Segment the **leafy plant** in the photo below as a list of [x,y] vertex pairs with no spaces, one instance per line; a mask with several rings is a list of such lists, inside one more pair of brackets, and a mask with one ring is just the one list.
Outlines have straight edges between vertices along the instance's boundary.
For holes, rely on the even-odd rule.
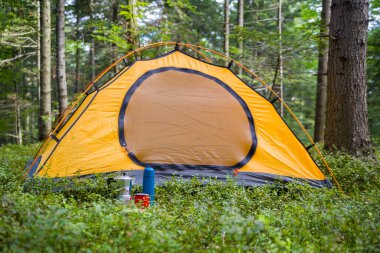
[[[345,192],[344,196],[336,189],[317,189],[297,184],[268,185],[254,188],[238,186],[232,177],[223,182],[213,179],[198,179],[186,180],[175,178],[156,188],[156,205],[141,211],[132,203],[125,205],[114,198],[118,190],[113,184],[107,184],[107,177],[98,176],[93,179],[23,179],[24,162],[35,152],[36,146],[17,146],[7,145],[0,148],[0,251],[9,252],[191,252],[369,252],[376,252],[380,247],[380,216],[378,197],[380,193],[379,176],[380,167],[378,163],[370,160],[361,160],[342,153],[334,154],[330,153],[326,156]],[[134,192],[140,192],[142,187],[135,187]]]

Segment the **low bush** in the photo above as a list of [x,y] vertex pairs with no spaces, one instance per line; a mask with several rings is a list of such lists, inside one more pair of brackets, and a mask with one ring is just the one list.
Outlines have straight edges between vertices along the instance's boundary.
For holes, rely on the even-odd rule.
[[271,185],[253,188],[238,186],[232,177],[225,184],[213,179],[206,184],[200,180],[195,179],[188,181],[173,179],[156,188],[156,205],[142,211],[132,204],[124,205],[115,199],[116,188],[102,177],[94,179],[66,179],[60,180],[42,179],[26,180],[22,177],[26,160],[36,151],[36,146],[7,146],[0,147],[0,250],[6,252],[218,252],[378,252],[380,248],[380,216],[379,203],[380,189],[379,164],[371,160],[361,160],[341,153],[335,154],[326,154],[326,158],[334,171],[346,194],[342,194],[336,189],[317,189],[297,184],[288,184],[284,187],[275,187]]

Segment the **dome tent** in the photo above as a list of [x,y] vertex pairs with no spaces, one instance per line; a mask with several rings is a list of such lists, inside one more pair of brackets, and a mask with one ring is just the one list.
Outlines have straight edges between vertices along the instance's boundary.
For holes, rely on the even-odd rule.
[[[162,181],[175,175],[186,178],[195,176],[225,179],[227,175],[234,175],[240,185],[258,185],[270,183],[276,180],[289,181],[295,180],[307,183],[315,187],[331,186],[304,146],[277,112],[272,103],[246,84],[230,70],[232,60],[228,67],[215,65],[189,55],[179,49],[179,46],[189,47],[203,56],[196,46],[171,42],[163,42],[144,47],[128,54],[109,67],[87,86],[77,101],[68,109],[42,145],[28,171],[28,176],[53,177],[79,176],[124,171],[140,180],[144,167],[150,166],[156,169],[157,180]],[[147,60],[137,60],[130,65],[125,67],[101,86],[96,83],[102,75],[128,56],[152,47],[164,45],[177,45],[174,50],[158,57]],[[245,70],[249,70],[236,61]]]

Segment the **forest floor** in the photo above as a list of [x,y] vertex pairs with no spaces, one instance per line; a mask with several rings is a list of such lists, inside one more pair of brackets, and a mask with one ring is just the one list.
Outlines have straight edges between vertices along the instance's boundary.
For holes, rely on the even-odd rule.
[[32,157],[36,150],[36,145],[22,146],[7,145],[0,147],[0,251],[7,252],[188,252],[371,252],[380,252],[380,164],[370,160],[360,160],[344,154],[327,154],[326,158],[333,169],[345,193],[343,196],[337,189],[316,189],[295,184],[283,185],[279,184],[253,188],[238,187],[232,179],[225,183],[214,181],[204,185],[198,180],[184,182],[173,180],[156,189],[156,205],[141,212],[135,205],[123,205],[115,199],[116,190],[113,186],[105,187],[105,179],[100,177],[95,180],[54,182],[50,180],[38,180],[33,182],[23,179],[22,175],[26,161]]

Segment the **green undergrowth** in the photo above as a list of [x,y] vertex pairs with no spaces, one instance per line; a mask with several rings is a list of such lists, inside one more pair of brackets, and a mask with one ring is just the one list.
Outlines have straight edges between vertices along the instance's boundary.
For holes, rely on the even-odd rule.
[[316,189],[296,184],[283,185],[279,184],[253,188],[239,187],[231,178],[226,184],[213,180],[206,184],[194,179],[190,181],[172,180],[161,186],[156,188],[156,205],[142,211],[132,204],[124,205],[114,199],[118,190],[112,183],[108,184],[106,178],[63,180],[24,180],[23,175],[25,163],[36,150],[36,146],[8,146],[0,146],[0,250],[4,252],[380,252],[380,164],[371,160],[362,160],[343,154],[327,154],[326,158],[334,171],[345,193],[343,196],[337,189]]

